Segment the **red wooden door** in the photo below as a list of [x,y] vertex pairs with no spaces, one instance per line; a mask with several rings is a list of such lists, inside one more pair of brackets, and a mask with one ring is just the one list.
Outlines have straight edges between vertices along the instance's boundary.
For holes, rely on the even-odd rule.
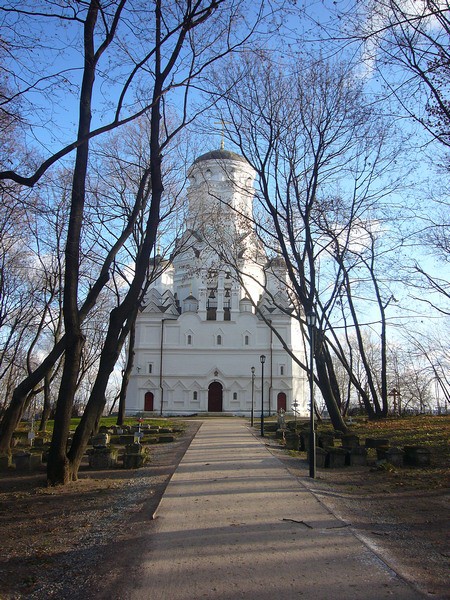
[[218,382],[213,382],[209,385],[208,392],[208,412],[222,412],[223,398],[223,389],[222,385]]
[[154,410],[153,406],[154,402],[154,396],[152,392],[147,392],[145,395],[144,407],[144,411],[152,411]]
[[287,409],[287,405],[286,394],[282,392],[279,392],[277,396],[277,412],[279,412],[282,408],[285,412]]

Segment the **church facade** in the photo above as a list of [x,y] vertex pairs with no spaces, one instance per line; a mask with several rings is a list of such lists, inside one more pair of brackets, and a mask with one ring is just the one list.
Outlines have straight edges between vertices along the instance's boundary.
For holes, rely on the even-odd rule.
[[304,363],[304,343],[298,319],[292,318],[286,287],[286,271],[280,258],[268,258],[255,232],[253,221],[254,172],[244,157],[221,148],[198,157],[189,170],[188,207],[184,230],[170,263],[156,256],[154,265],[161,273],[150,286],[137,319],[134,365],[127,392],[126,411],[128,415],[146,414],[177,415],[220,413],[245,416],[276,413],[280,408],[292,413],[294,407],[299,415],[308,415],[306,375],[291,356],[296,356]]

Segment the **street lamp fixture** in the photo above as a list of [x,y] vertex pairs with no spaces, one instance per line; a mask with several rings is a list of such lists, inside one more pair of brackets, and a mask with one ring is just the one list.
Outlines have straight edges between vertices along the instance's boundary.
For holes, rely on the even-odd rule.
[[251,427],[253,427],[254,423],[254,388],[255,372],[255,368],[253,365],[251,368],[252,377],[251,382]]
[[310,369],[309,376],[310,398],[310,419],[309,452],[309,474],[311,478],[316,478],[316,451],[315,438],[314,415],[314,368],[313,364],[314,358],[315,334],[316,317],[315,312],[312,310],[306,314],[306,320],[309,331],[310,345]]
[[261,437],[264,437],[264,365],[266,358],[265,354],[260,356],[261,368]]

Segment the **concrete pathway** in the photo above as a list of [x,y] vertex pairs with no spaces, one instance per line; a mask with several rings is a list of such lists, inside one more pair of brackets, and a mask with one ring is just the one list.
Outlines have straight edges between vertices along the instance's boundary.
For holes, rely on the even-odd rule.
[[155,531],[139,575],[126,597],[135,600],[191,600],[210,599],[235,600],[240,598],[260,600],[290,599],[339,600],[415,600],[423,597],[389,569],[297,479],[288,472],[279,460],[270,453],[259,436],[254,436],[241,419],[213,419],[203,423],[168,486],[156,514]]

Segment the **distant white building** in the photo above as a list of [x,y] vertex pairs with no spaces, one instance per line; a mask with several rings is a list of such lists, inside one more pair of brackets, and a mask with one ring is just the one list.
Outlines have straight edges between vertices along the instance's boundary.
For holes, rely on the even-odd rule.
[[[206,153],[195,160],[189,172],[188,211],[184,231],[174,258],[147,293],[143,308],[137,319],[134,369],[128,386],[126,414],[151,413],[170,415],[186,415],[200,413],[221,413],[250,416],[253,407],[255,416],[260,415],[262,398],[265,416],[282,408],[290,413],[296,400],[298,414],[307,415],[307,385],[304,373],[284,348],[280,340],[264,320],[270,322],[289,350],[301,359],[304,354],[302,336],[298,321],[290,316],[290,307],[284,283],[286,276],[284,264],[280,259],[269,260],[252,227],[254,171],[242,156],[223,149]],[[264,368],[261,362],[261,355],[265,357]]]

